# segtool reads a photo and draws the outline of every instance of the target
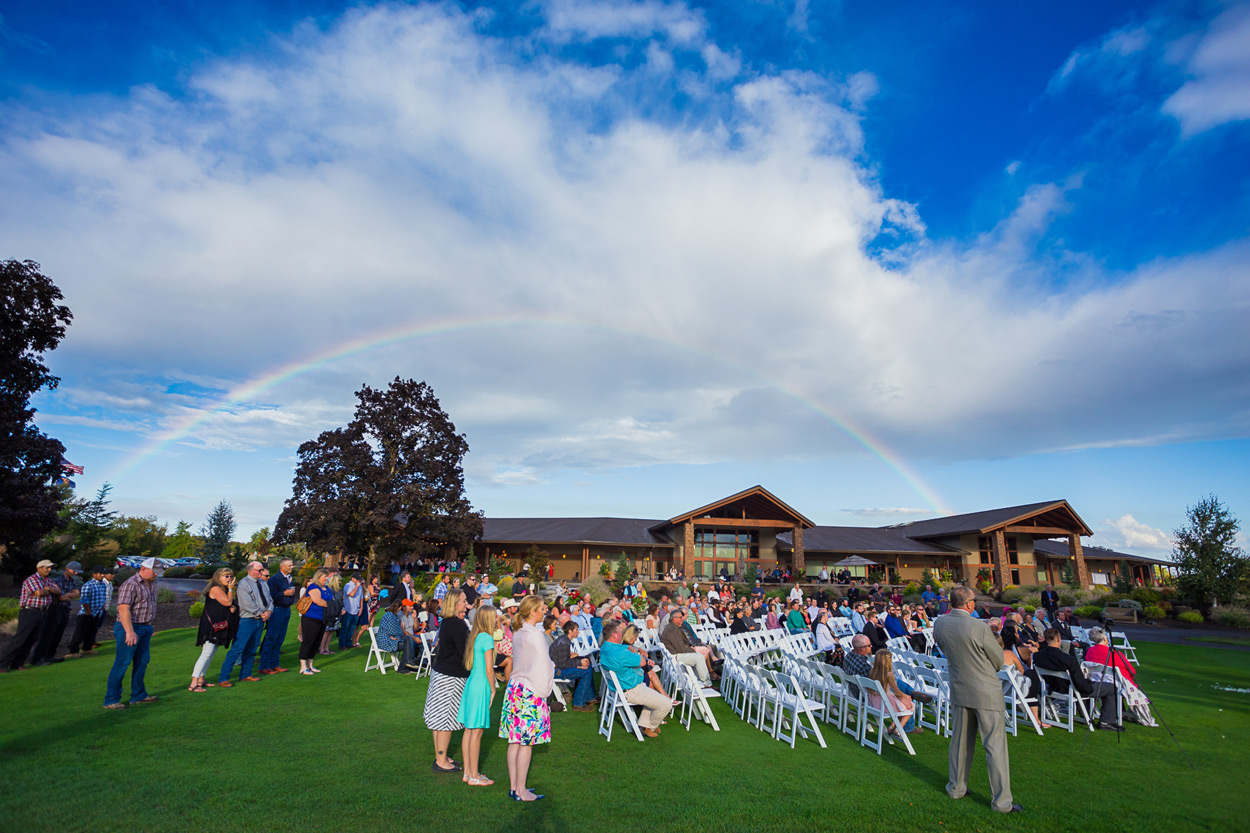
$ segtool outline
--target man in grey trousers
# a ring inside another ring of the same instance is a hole
[[[1005,702],[998,673],[1003,664],[1003,651],[986,622],[970,617],[976,601],[973,591],[963,586],[951,590],[951,611],[939,617],[934,623],[934,639],[949,663],[953,732],[949,754],[949,781],[945,789],[952,799],[960,799],[966,794],[969,771],[972,765],[976,735],[979,729],[986,754],[993,810],[1004,813],[1020,812],[1023,808],[1012,801],[1005,723]]]

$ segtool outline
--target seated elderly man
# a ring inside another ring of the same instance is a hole
[[[573,651],[571,641],[579,636],[579,629],[576,622],[570,621],[563,626],[563,633],[557,637],[549,649],[549,655],[555,667],[555,676],[569,680],[574,683],[572,710],[580,711],[594,711],[594,695],[593,674],[589,660]]]
[[[388,653],[401,653],[401,663],[398,669],[400,673],[413,673],[408,664],[415,662],[415,651],[409,648],[413,640],[405,631],[401,615],[402,605],[412,603],[396,594],[379,622],[376,633],[376,637],[379,650]]]
[[[617,676],[627,702],[643,706],[643,712],[638,721],[645,736],[655,738],[659,736],[661,724],[672,708],[672,700],[666,695],[656,691],[647,684],[646,675],[655,665],[644,656],[631,650],[622,643],[623,629],[622,623],[611,621],[604,624],[600,660],[601,668],[605,671],[611,671]]]
[[[708,656],[704,653],[696,651],[683,627],[686,618],[684,610],[678,609],[671,614],[669,624],[660,632],[660,640],[679,663],[693,667],[700,681],[706,685],[711,682],[710,663]]]
[[[580,629],[587,632],[591,632],[593,627],[592,623],[595,616],[595,607],[591,602],[587,601],[575,611],[571,617],[571,621],[578,623]]]

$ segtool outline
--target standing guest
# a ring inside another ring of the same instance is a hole
[[[539,625],[548,610],[540,595],[526,597],[521,603],[513,622],[513,668],[505,694],[499,737],[508,742],[507,758],[511,786],[510,797],[518,801],[535,801],[544,797],[529,790],[526,784],[534,745],[550,742],[550,710],[547,699],[551,694],[554,672],[554,666],[547,652]]]
[[[459,706],[469,673],[463,661],[468,642],[469,629],[464,620],[468,607],[461,591],[447,591],[442,599],[441,608],[442,621],[430,675],[423,716],[427,727],[432,733],[436,758],[432,766],[434,773],[451,773],[461,771],[462,767],[447,755],[453,732],[464,728],[458,719]]]
[[[41,636],[31,666],[36,666],[62,662],[64,658],[57,658],[56,655],[70,616],[71,603],[80,597],[80,592],[76,577],[83,569],[79,561],[71,561],[64,568],[62,574],[53,577],[52,581],[60,591],[48,609],[42,628]]]
[[[464,583],[461,589],[465,596],[466,602],[470,609],[474,608],[478,602],[479,594],[477,588],[479,582],[477,576],[473,574],[470,574],[465,577]]]
[[[290,670],[279,666],[281,649],[286,637],[291,613],[291,608],[296,599],[296,590],[292,581],[293,561],[289,558],[282,558],[279,563],[279,571],[268,579],[267,588],[273,607],[266,625],[260,655],[260,673],[268,675],[286,672]]]
[[[441,602],[445,597],[449,590],[446,574],[440,576],[432,594],[434,599]],[[412,598],[410,593],[407,598]],[[406,579],[410,582],[410,576]]]
[[[340,618],[342,610],[341,578],[338,573],[332,572],[327,579],[324,590],[324,599],[327,604],[321,642],[319,646],[319,655],[332,655],[336,652],[330,649],[330,643],[335,631],[339,628]]]
[[[611,671],[616,675],[627,702],[642,706],[643,710],[638,723],[647,737],[655,738],[659,736],[661,724],[672,708],[673,702],[665,693],[655,690],[646,684],[644,677],[654,673],[654,664],[643,654],[630,650],[623,642],[622,624],[609,621],[604,628],[600,659],[601,667],[606,671]],[[605,680],[603,684],[608,685],[609,681]]]
[[[1050,621],[1055,621],[1060,603],[1059,594],[1055,591],[1050,583],[1047,583],[1045,589],[1040,597],[1041,607],[1045,610]]]
[[[104,568],[104,581],[106,593],[98,621],[102,627],[105,617],[109,615],[114,592],[114,587],[113,583],[116,573],[116,568],[111,564]],[[91,647],[92,651],[86,651],[86,646],[84,646],[84,653],[96,653],[102,644],[98,641],[99,630],[96,635],[97,640]]]
[[[462,740],[463,780],[471,786],[489,786],[494,784],[493,780],[482,775],[479,770],[480,745],[485,729],[489,728],[491,720],[491,705],[496,685],[493,673],[494,632],[496,627],[496,613],[493,607],[483,607],[477,613],[467,641],[463,661],[470,674],[460,701],[457,719],[465,728]]]
[[[75,630],[65,658],[77,657],[83,654],[95,654],[93,647],[98,629],[106,611],[105,602],[107,595],[104,568],[99,566],[92,569],[92,578],[81,587],[79,598],[80,603],[77,615]]]
[[[274,608],[266,583],[261,578],[265,566],[256,560],[247,564],[247,575],[237,586],[236,590],[239,613],[238,633],[223,662],[218,683],[223,688],[231,687],[230,677],[236,663],[240,663],[240,681],[259,681],[260,677],[252,675],[253,664],[261,641],[265,622],[269,619]]]
[[[519,603],[526,595],[528,591],[527,585],[522,575],[516,579],[513,585],[513,599]]]
[[[992,797],[991,808],[1002,813],[1020,812],[1022,808],[1012,800],[1007,742],[1005,732],[1005,702],[998,673],[1003,663],[1003,652],[987,624],[971,617],[975,604],[974,592],[965,587],[956,587],[951,592],[951,612],[938,618],[934,630],[935,641],[948,661],[953,728],[949,757],[949,780],[945,790],[952,799],[961,799],[967,793],[967,781],[973,758],[976,735],[979,730],[986,755]]]
[[[344,588],[343,595],[343,612],[340,624],[338,644],[340,649],[347,649],[360,646],[354,638],[357,630],[357,624],[364,609],[364,587],[356,575],[352,574]]]
[[[374,576],[367,585],[365,592],[366,618],[359,623],[353,641],[358,644],[361,636],[373,623],[381,606],[381,590],[379,577]]]
[[[45,559],[38,562],[35,572],[22,583],[19,599],[19,610],[17,630],[0,660],[0,671],[19,670],[25,662],[29,653],[38,643],[49,608],[61,590],[49,577],[54,565],[50,560]]]
[[[158,563],[154,557],[142,561],[138,571],[123,583],[117,594],[117,621],[114,625],[116,652],[115,660],[108,676],[104,708],[114,710],[124,709],[128,705],[121,702],[124,675],[131,668],[130,704],[143,704],[156,702],[159,698],[147,693],[144,683],[145,673],[150,660],[150,645],[157,602],[156,580]]]
[[[207,690],[206,673],[218,647],[229,647],[232,639],[231,616],[236,610],[234,602],[235,579],[229,567],[216,570],[204,592],[204,607],[200,618],[196,646],[202,646],[201,655],[195,663],[189,689],[193,692],[203,692]]]
[[[329,603],[327,600],[331,595],[326,586],[330,574],[325,568],[319,568],[313,575],[305,590],[304,596],[309,602],[307,609],[301,616],[300,627],[301,644],[299,654],[302,675],[310,675],[319,673],[320,669],[315,668],[313,663],[324,632],[326,611]]]

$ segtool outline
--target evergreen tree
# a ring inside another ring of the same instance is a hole
[[[112,486],[106,482],[98,490],[94,499],[85,501],[76,501],[71,506],[68,531],[74,538],[75,556],[87,570],[98,564],[108,563],[109,557],[103,552],[102,547],[112,528],[117,513],[108,508],[108,496]]]
[[[1071,561],[1065,561],[1061,568],[1061,582],[1073,589],[1078,589],[1080,585],[1076,578],[1074,569],[1072,565]]]
[[[208,514],[201,533],[204,539],[203,557],[206,562],[213,565],[221,564],[236,528],[233,509],[230,503],[224,499]]]
[[[1230,602],[1243,590],[1250,572],[1250,560],[1240,547],[1234,544],[1241,524],[1213,494],[1187,510],[1188,524],[1175,531],[1173,558],[1180,574],[1178,583],[1181,592],[1194,603],[1216,605]]]

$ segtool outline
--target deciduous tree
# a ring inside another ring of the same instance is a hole
[[[302,541],[317,550],[337,551],[368,557],[383,555],[398,557],[436,555],[449,545],[462,552],[482,533],[481,514],[473,510],[464,493],[462,461],[469,448],[427,383],[396,378],[384,391],[362,386],[353,420],[346,427],[327,431],[300,446],[292,497],[288,499],[275,527],[276,541]]]
[[[60,343],[73,316],[68,307],[60,303],[63,294],[34,262],[0,261],[0,544],[5,548],[4,567],[17,578],[33,571],[39,541],[51,531],[64,528],[65,519],[60,514],[64,498],[62,492],[52,486],[61,474],[64,445],[35,428],[32,422],[35,411],[29,404],[30,397],[40,389],[55,389],[60,381],[45,364],[42,356]]]

